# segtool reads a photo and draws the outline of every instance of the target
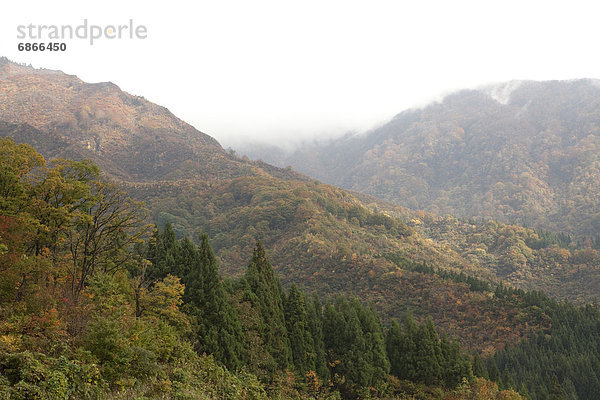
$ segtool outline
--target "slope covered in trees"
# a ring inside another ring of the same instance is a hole
[[[271,254],[275,269],[282,275],[284,287],[294,283],[326,295],[349,293],[371,300],[386,321],[409,309],[421,320],[431,313],[435,323],[456,335],[463,345],[484,349],[494,349],[507,340],[520,337],[530,330],[513,309],[504,309],[497,313],[492,302],[463,282],[449,283],[438,276],[407,269],[404,262],[396,263],[389,255],[433,268],[461,272],[487,280],[506,280],[526,289],[544,289],[554,296],[589,301],[600,287],[596,267],[597,251],[592,248],[566,249],[541,240],[538,233],[520,227],[475,223],[398,210],[309,179],[295,172],[237,158],[225,152],[208,139],[159,107],[140,99],[138,106],[122,99],[132,99],[115,86],[90,85],[63,74],[23,67],[4,61],[2,68],[7,102],[21,108],[18,114],[8,107],[3,115],[22,124],[7,123],[0,127],[2,136],[14,134],[21,140],[38,144],[42,153],[51,157],[67,153],[78,159],[89,158],[107,167],[106,175],[118,181],[133,198],[145,201],[150,211],[149,223],[156,222],[161,227],[170,222],[177,238],[189,237],[197,241],[204,230],[209,236],[217,259],[226,273],[238,277],[243,274],[256,240],[260,239]],[[88,147],[87,140],[98,132],[102,138],[110,133],[110,125],[118,128],[118,137],[131,151],[135,165],[114,161],[125,155],[105,148]],[[169,153],[164,153],[160,159],[137,156],[146,152],[141,144],[152,140],[172,142]],[[87,108],[98,111],[89,115],[89,123],[66,124],[73,114]],[[61,101],[26,102],[22,93],[36,92]],[[162,128],[151,132],[136,123],[151,117]],[[190,158],[179,148],[185,144],[199,154],[199,158]],[[119,114],[105,112],[111,103],[119,109]],[[473,317],[479,314],[489,316],[484,324]],[[117,115],[128,116],[125,126]],[[186,135],[199,136],[189,142]]]
[[[264,152],[240,149],[241,153],[260,158],[281,166],[287,165],[331,184],[369,194],[415,209],[422,209],[441,215],[449,213],[456,216],[481,218],[569,233],[579,238],[596,236],[600,228],[599,177],[598,167],[600,136],[600,86],[596,80],[574,80],[576,81],[512,82],[481,90],[467,90],[450,95],[441,102],[419,109],[404,111],[382,126],[362,135],[344,137],[325,144],[307,145],[284,159],[271,148]],[[506,96],[497,96],[503,90]]]
[[[217,365],[211,357],[198,357],[187,338],[191,328],[190,320],[180,309],[184,287],[176,276],[168,275],[149,286],[143,285],[143,274],[148,264],[134,249],[147,229],[142,225],[143,211],[117,187],[100,177],[98,168],[87,162],[56,160],[49,164],[29,146],[16,144],[9,140],[0,140],[0,361],[0,395],[8,399],[75,399],[124,398],[137,394],[160,398],[171,394],[177,398],[192,397],[267,398],[257,378],[247,374],[234,374]]]
[[[414,338],[408,333],[406,341],[415,343],[407,354],[416,360],[407,362],[417,371],[433,365],[465,365],[452,380],[441,368],[434,367],[424,380],[411,376],[390,377],[390,353],[398,353],[392,340],[385,341],[384,327],[375,311],[356,300],[340,296],[323,301],[294,287],[284,292],[260,241],[255,247],[243,277],[223,282],[207,236],[203,235],[198,246],[186,238],[178,241],[170,225],[151,234],[141,221],[139,204],[132,203],[119,188],[103,179],[93,163],[56,160],[49,164],[30,147],[0,139],[0,269],[0,396],[12,399],[83,399],[162,398],[185,399],[332,398],[399,397],[435,393],[437,398],[467,399],[467,394],[483,387],[492,389],[493,398],[520,398],[513,390],[498,391],[494,383],[473,378],[469,360],[454,343],[439,337],[432,324],[423,325],[427,335]],[[421,348],[439,349],[434,358],[417,358]],[[394,340],[402,342],[402,332],[394,331]]]
[[[110,82],[88,84],[74,76],[51,70],[36,69],[11,62],[0,56],[0,91],[3,95],[0,104],[0,131],[3,136],[11,136],[17,141],[30,143],[49,159],[56,157],[91,159],[107,174],[119,180],[131,182],[188,179],[209,179],[263,174],[262,167],[275,174],[279,171],[263,163],[242,162],[225,151],[215,139],[199,131],[173,115],[168,109],[152,103],[140,96],[129,95]],[[299,178],[300,174],[285,170],[285,174]]]
[[[596,350],[600,344],[600,315],[597,305],[582,307],[575,307],[570,304],[561,304],[540,295],[534,296],[528,295],[528,302],[543,310],[551,319],[551,327],[514,346],[510,346],[495,355],[489,362],[497,366],[499,374],[497,380],[501,385],[521,388],[521,392],[529,394],[533,400],[564,398],[592,399],[597,398],[600,391],[600,360]],[[514,296],[514,292],[506,288],[499,288],[496,293],[498,297],[509,298]]]
[[[526,290],[542,290],[555,298],[563,298],[582,303],[594,301],[600,287],[600,277],[597,272],[599,257],[597,239],[577,240],[571,235],[543,230],[536,230],[516,225],[508,225],[492,221],[455,218],[449,215],[441,217],[430,213],[413,211],[361,196],[361,200],[371,205],[376,204],[388,214],[406,221],[409,227],[423,237],[446,247],[475,266],[474,270],[487,272],[478,276],[494,281],[503,281]],[[431,265],[441,265],[435,262]]]

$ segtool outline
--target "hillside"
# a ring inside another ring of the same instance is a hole
[[[89,161],[60,160],[49,164],[30,146],[8,139],[0,140],[0,311],[0,396],[8,398],[123,398],[143,394],[151,398],[265,398],[329,398],[337,393],[345,399],[368,398],[406,398],[467,399],[477,392],[489,399],[520,398],[511,388],[544,400],[549,392],[565,391],[572,398],[593,399],[598,392],[598,355],[588,350],[597,346],[599,316],[597,306],[579,307],[551,300],[539,292],[524,292],[409,260],[396,252],[382,255],[398,268],[383,276],[358,271],[353,282],[360,289],[371,283],[371,287],[360,294],[382,310],[389,326],[386,332],[373,308],[339,295],[350,290],[344,286],[332,300],[309,299],[292,284],[286,295],[259,240],[243,276],[223,282],[206,233],[202,233],[198,248],[187,237],[178,242],[170,224],[145,236],[142,207],[126,197],[119,187],[106,181]],[[443,333],[439,336],[431,320],[417,324],[410,314],[428,315],[441,323],[443,332],[456,332],[470,348],[479,349],[487,362],[487,367],[476,352],[472,359]],[[540,355],[553,361],[551,370],[534,365],[531,357]],[[341,283],[331,275],[317,278],[322,282]],[[405,316],[403,329],[394,318],[401,310]],[[565,350],[555,348],[557,340],[565,346]],[[405,297],[396,296],[400,284]]]
[[[600,153],[600,85],[594,80],[530,82],[511,82],[482,89],[460,91],[424,108],[402,112],[381,127],[361,135],[344,137],[325,144],[308,145],[285,157],[271,148],[265,151],[255,148],[239,152],[280,165],[290,165],[302,172],[328,183],[372,195],[414,209],[422,209],[439,215],[450,214],[460,217],[494,220],[573,234],[579,239],[596,236],[600,229],[599,157]]]
[[[141,97],[127,94],[111,82],[91,84],[83,82],[79,78],[56,71],[30,68],[0,58],[0,120],[4,122],[3,131],[8,134],[6,124],[27,125],[43,133],[44,138],[34,134],[30,128],[21,128],[12,134],[25,140],[39,140],[35,143],[47,156],[60,157],[90,158],[99,165],[105,173],[119,180],[133,182],[193,178],[205,179],[212,178],[242,176],[262,173],[253,170],[255,164],[240,162],[229,155],[216,140],[177,118],[165,108],[152,103]]]
[[[296,399],[431,398],[453,400],[470,399],[473,393],[487,393],[486,399],[522,399],[511,385],[499,380],[495,373],[501,364],[490,358],[486,367],[480,357],[467,355],[455,340],[439,334],[431,321],[418,323],[408,314],[402,328],[396,319],[385,329],[375,309],[357,299],[339,294],[325,300],[292,286],[284,291],[261,242],[257,241],[242,277],[222,279],[207,233],[201,235],[198,246],[187,238],[178,240],[169,223],[162,230],[143,225],[144,209],[127,197],[120,187],[106,179],[92,162],[63,159],[48,163],[32,146],[0,138],[0,358],[0,399],[80,400],[85,399]],[[543,316],[554,304],[543,297],[497,288],[498,311],[516,301],[531,299],[544,308]],[[543,376],[539,374],[529,383],[547,391]],[[568,357],[575,362],[594,361],[593,356]],[[593,384],[584,384],[578,390],[597,391]],[[577,382],[576,376],[568,375],[565,381]],[[486,286],[479,281],[478,291]],[[583,316],[575,321],[585,323]]]
[[[439,327],[468,347],[483,350],[488,354],[546,325],[546,318],[530,307],[521,308],[493,300],[493,287],[476,291],[461,273],[491,281],[506,280],[520,287],[546,290],[555,297],[588,300],[594,297],[600,285],[596,271],[597,252],[587,253],[584,259],[575,250],[565,252],[552,241],[541,243],[538,234],[531,230],[514,226],[475,224],[397,209],[312,180],[297,172],[239,158],[224,151],[216,141],[179,120],[163,108],[122,92],[113,84],[89,84],[59,72],[32,69],[4,61],[1,67],[0,93],[4,93],[0,106],[0,134],[34,144],[45,157],[90,158],[134,197],[145,202],[150,211],[150,222],[162,226],[169,221],[178,236],[197,240],[203,231],[209,234],[222,270],[229,275],[238,276],[243,272],[257,239],[262,240],[285,287],[293,283],[325,295],[340,293],[356,294],[366,301],[372,301],[387,321],[410,310],[420,321],[431,315]],[[578,260],[577,274],[572,273],[573,260]],[[437,274],[437,268],[457,275]]]

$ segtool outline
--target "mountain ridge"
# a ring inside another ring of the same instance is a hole
[[[238,149],[240,153],[287,165],[331,184],[372,195],[414,209],[421,209],[441,215],[448,213],[461,217],[491,219],[573,234],[579,238],[596,236],[600,224],[600,205],[596,200],[598,147],[600,138],[600,87],[597,80],[581,79],[568,81],[522,81],[475,90],[464,90],[449,95],[442,101],[423,108],[403,111],[382,126],[364,134],[341,138],[328,143],[307,145],[286,157],[279,154],[271,160],[272,148],[267,152]],[[501,88],[510,87],[503,95],[504,104],[494,99],[494,88]]]

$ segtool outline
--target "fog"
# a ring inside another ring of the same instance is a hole
[[[596,51],[598,34],[596,6],[587,2],[556,3],[545,1],[518,2],[434,1],[407,2],[389,1],[318,1],[288,2],[259,0],[255,1],[186,2],[108,1],[90,3],[78,1],[34,1],[5,3],[0,18],[0,54],[13,60],[74,74],[89,82],[112,81],[128,92],[145,97],[170,109],[176,115],[230,147],[244,141],[266,141],[289,147],[302,141],[364,131],[384,122],[406,108],[422,106],[455,90],[510,80],[596,78],[600,69],[600,54]],[[84,19],[95,25],[118,25],[133,20],[135,24],[147,27],[147,39],[98,39],[91,45],[89,40],[69,39],[66,52],[18,52],[17,26],[31,23],[49,25],[80,24]]]

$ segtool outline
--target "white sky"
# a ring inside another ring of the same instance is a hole
[[[301,139],[339,134],[348,130],[361,131],[381,123],[406,108],[423,105],[453,90],[515,79],[600,78],[600,6],[594,2],[510,1],[348,1],[262,1],[130,1],[45,1],[3,1],[0,7],[0,54],[13,60],[74,74],[89,82],[112,81],[128,92],[145,97],[168,108],[178,116],[227,145],[243,139],[289,143]],[[90,24],[115,25],[128,23],[130,18],[148,28],[148,38],[144,40],[102,40],[91,46],[84,39],[67,40],[68,50],[64,53],[17,52],[17,25],[80,25],[85,17]]]

